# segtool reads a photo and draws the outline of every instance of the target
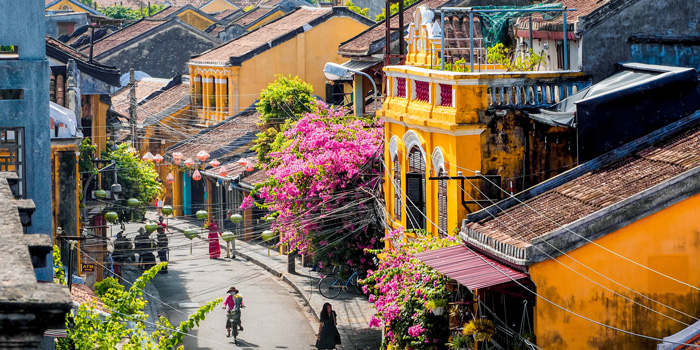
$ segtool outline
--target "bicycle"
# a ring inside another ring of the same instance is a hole
[[[339,276],[335,274],[326,276],[321,279],[318,286],[320,294],[326,298],[332,299],[337,297],[341,291],[347,291],[349,284],[353,286],[356,293],[362,295],[364,294],[360,285],[358,281],[358,276],[357,271],[354,271],[352,275],[346,280]]]

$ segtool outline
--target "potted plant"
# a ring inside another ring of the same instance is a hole
[[[451,337],[450,342],[446,344],[450,349],[457,350],[463,350],[472,349],[472,339],[470,336],[462,334],[458,334]]]
[[[492,321],[484,318],[479,319],[474,319],[467,323],[464,327],[463,334],[473,336],[474,340],[479,341],[488,341],[496,332],[496,327]]]
[[[444,312],[444,311],[447,306],[447,300],[443,299],[439,299],[435,300],[430,300],[426,303],[426,307],[427,309],[432,311],[433,314],[437,316],[441,316]]]

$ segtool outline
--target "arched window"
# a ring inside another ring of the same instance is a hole
[[[393,171],[394,171],[393,178],[394,182],[393,187],[394,185],[394,220],[401,220],[402,207],[401,202],[401,167],[398,156],[395,156],[393,161],[394,163]]]
[[[406,185],[407,229],[426,229],[425,210],[425,174],[426,170],[424,156],[420,148],[415,146],[410,149],[409,156],[409,170],[406,175]]]
[[[450,234],[447,230],[447,179],[442,179],[438,181],[438,222],[439,234],[444,235]],[[438,175],[441,176],[444,171],[443,169],[440,169]]]

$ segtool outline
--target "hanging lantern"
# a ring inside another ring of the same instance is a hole
[[[129,198],[127,201],[127,206],[131,208],[132,208],[136,207],[140,205],[140,201],[138,199],[134,198]]]
[[[220,168],[218,175],[222,177],[226,177],[228,174],[228,170],[227,172],[226,166],[224,166]]]
[[[246,166],[248,162],[246,158],[241,158],[238,160],[238,164],[242,167],[246,167]]]
[[[272,223],[271,222],[275,221],[276,218],[273,216],[269,216],[265,218],[266,222]]]
[[[184,163],[185,166],[190,167],[194,166],[195,162],[190,158],[189,158],[185,160]]]
[[[234,223],[234,224],[238,224],[242,222],[243,221],[243,217],[239,214],[234,214],[230,216],[230,221]]]
[[[210,156],[206,151],[202,150],[196,156],[199,160],[203,162],[207,160]]]
[[[154,231],[158,228],[158,224],[152,221],[150,221],[146,223],[144,227],[148,233],[152,233]]]
[[[252,172],[254,170],[252,162],[248,161],[247,160],[245,167],[245,171],[250,172]]]
[[[112,211],[108,212],[104,215],[105,220],[106,220],[111,223],[115,223],[118,219],[119,217],[117,213]]]
[[[266,230],[262,232],[261,236],[264,241],[266,241],[270,240],[274,238],[274,232],[270,230]]]
[[[196,169],[193,174],[192,177],[193,180],[198,181],[202,179],[201,173]]]
[[[154,157],[151,152],[147,152],[142,156],[142,160],[147,161],[152,161]]]
[[[153,159],[156,163],[160,163],[162,162],[164,158],[159,154],[156,154],[153,158]]]
[[[168,175],[166,177],[166,181],[169,185],[170,184],[174,183],[175,179],[174,180],[174,175],[172,173],[168,173]]]
[[[197,229],[191,228],[184,231],[184,234],[186,238],[190,239],[191,243],[190,248],[190,254],[192,254],[192,239],[196,237],[197,237],[199,231]]]
[[[212,167],[212,168],[216,168],[217,167],[221,164],[218,160],[214,159],[213,160],[209,162],[209,165],[213,166]]]
[[[229,231],[226,231],[221,234],[223,240],[227,242],[230,242],[234,240],[235,238],[235,234]]]
[[[174,152],[172,155],[172,157],[176,165],[179,165],[183,157],[183,154],[179,152]]]
[[[105,198],[107,194],[105,190],[101,189],[99,189],[94,192],[94,196],[98,199],[103,199]]]
[[[168,216],[172,214],[173,213],[173,209],[172,206],[168,205],[166,205],[161,208],[161,213],[166,216]]]
[[[204,210],[200,210],[195,213],[196,217],[201,220],[204,220],[208,218],[208,212]]]

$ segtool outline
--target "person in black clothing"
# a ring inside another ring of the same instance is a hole
[[[139,261],[141,265],[141,269],[144,270],[148,269],[155,264],[155,257],[153,254],[153,242],[143,227],[138,229],[139,234],[134,238],[134,242],[135,248],[139,256]]]
[[[337,344],[341,344],[340,334],[337,328],[337,317],[335,311],[333,311],[330,303],[324,303],[319,319],[320,322],[318,336],[316,344],[316,349],[330,350],[335,349]]]
[[[166,234],[167,226],[163,222],[163,217],[161,216],[159,220],[157,231],[157,245],[158,249],[157,251],[160,262],[168,262],[168,238]],[[160,273],[167,273],[167,266],[160,270]]]
[[[127,238],[123,235],[124,231],[122,230],[118,232],[114,245],[114,249],[113,258],[116,263],[124,263],[128,261],[133,261],[134,259],[133,251],[134,247],[133,243]]]

